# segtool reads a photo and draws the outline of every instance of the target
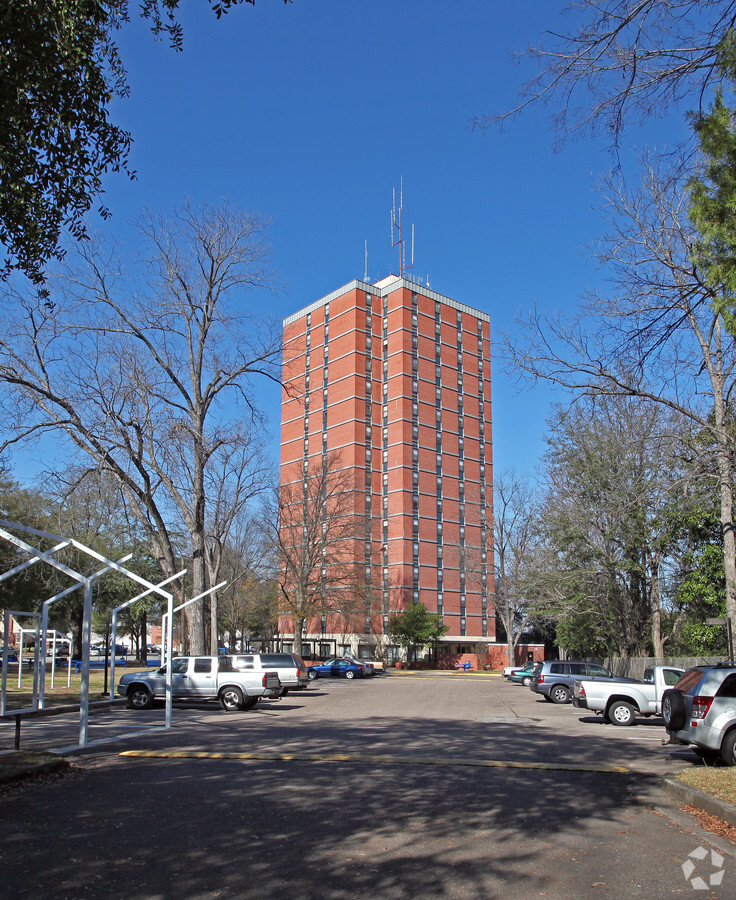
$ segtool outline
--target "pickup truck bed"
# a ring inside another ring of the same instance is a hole
[[[643,681],[635,681],[631,679],[611,680],[580,679],[575,681],[573,689],[573,704],[576,708],[591,710],[613,724],[623,726],[635,724],[637,716],[647,717],[660,714],[662,693],[678,681],[684,670],[668,666],[654,666],[646,668]]]

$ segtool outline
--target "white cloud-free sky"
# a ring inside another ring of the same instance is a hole
[[[364,277],[366,241],[370,281],[397,271],[397,251],[391,247],[390,218],[392,191],[404,179],[404,226],[415,225],[415,277],[428,278],[433,289],[490,314],[493,327],[508,328],[535,303],[548,310],[573,308],[580,293],[600,276],[585,250],[604,230],[593,181],[612,164],[603,139],[569,143],[555,154],[548,110],[532,109],[501,131],[473,130],[472,118],[512,107],[523,82],[535,70],[529,61],[514,65],[510,53],[541,41],[545,31],[563,28],[562,4],[543,0],[463,0],[455,5],[435,0],[378,0],[348,3],[343,0],[257,0],[255,7],[243,4],[218,21],[204,3],[183,3],[184,51],[176,54],[165,40],[156,43],[145,23],[135,20],[119,34],[119,47],[129,75],[130,97],[114,102],[114,119],[133,133],[134,183],[119,175],[106,178],[106,202],[114,216],[105,228],[119,233],[144,207],[163,213],[188,198],[194,203],[229,201],[272,218],[272,264],[286,291],[268,299],[268,308],[281,319],[355,278]],[[518,394],[500,365],[493,365],[494,456],[497,472],[512,467],[531,473],[540,457],[550,394],[544,389]],[[623,151],[661,139],[655,122],[646,131],[632,130]],[[278,443],[278,392],[263,388],[271,417],[275,454]]]

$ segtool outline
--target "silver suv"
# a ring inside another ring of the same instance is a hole
[[[732,665],[700,666],[687,670],[673,688],[666,691],[662,698],[662,715],[671,743],[689,745],[706,761],[712,763],[720,759],[727,765],[736,766],[736,666]]]
[[[561,704],[571,702],[574,680],[581,679],[601,678],[614,679],[614,674],[601,665],[582,661],[546,661],[537,663],[531,679],[530,690],[540,694],[549,702]]]
[[[282,696],[286,696],[290,690],[305,690],[309,683],[307,668],[301,657],[293,653],[263,653],[261,654],[234,654],[232,658],[234,667],[239,671],[256,667],[266,670],[275,670],[283,687]]]

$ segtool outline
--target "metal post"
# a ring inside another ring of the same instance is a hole
[[[0,683],[0,716],[4,716],[6,710],[7,688],[6,688],[8,669],[8,655],[10,651],[9,637],[10,615],[10,610],[5,610],[4,614],[3,637],[4,642],[2,664],[2,679]]]
[[[110,643],[110,630],[111,612],[108,608],[106,619],[105,648],[105,662],[104,673],[103,694],[107,694],[108,690],[108,655]],[[115,646],[113,643],[113,659],[115,656]]]
[[[79,746],[87,746],[89,713],[89,669],[90,653],[92,606],[92,582],[88,578],[84,584],[85,589],[82,634],[82,664],[80,698],[80,733]]]
[[[172,688],[173,633],[173,596],[170,593],[167,606],[166,641],[165,700],[165,727],[169,730],[172,726],[173,695]]]
[[[728,617],[727,622],[728,635],[729,651],[729,661],[732,665],[734,662],[733,634],[732,629],[732,622],[730,617]]]
[[[147,596],[155,591],[166,598],[168,611],[172,610],[173,596],[169,593],[162,590],[163,586],[183,576],[188,571],[184,569],[162,581],[156,585],[150,585],[148,589],[140,594],[117,607],[112,612],[112,644],[114,649],[117,642],[117,616],[118,612],[135,602]],[[111,668],[110,699],[114,700],[115,684],[115,663],[116,659],[114,651],[112,655]],[[163,649],[162,647],[161,660],[161,664],[163,664]]]
[[[173,612],[181,610],[192,603],[200,600],[225,586],[228,582],[224,581],[173,608],[173,601],[170,597],[168,610],[164,617],[166,618],[167,644],[166,667],[166,680],[165,684],[166,696],[166,728],[171,728],[172,722],[172,703],[173,695],[172,691],[173,625]]]

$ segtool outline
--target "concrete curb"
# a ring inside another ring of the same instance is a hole
[[[667,776],[662,779],[662,788],[669,796],[689,806],[694,807],[719,818],[731,825],[736,825],[736,807],[711,795],[705,793],[673,777]]]
[[[42,775],[61,770],[69,765],[63,757],[53,753],[41,752],[5,751],[0,753],[0,785],[26,778]]]

